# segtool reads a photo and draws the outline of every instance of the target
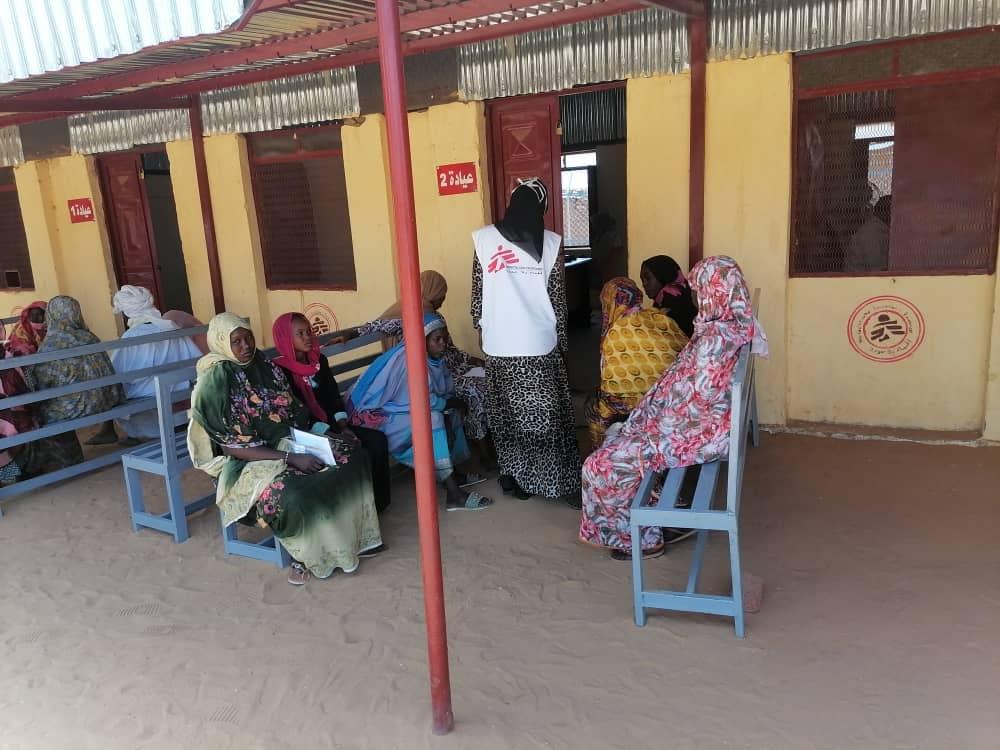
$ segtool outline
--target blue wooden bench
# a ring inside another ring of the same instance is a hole
[[[186,431],[178,434],[176,428],[188,423],[188,411],[175,412],[174,404],[190,397],[190,391],[174,391],[177,384],[194,378],[194,368],[188,365],[159,373],[155,378],[160,440],[135,448],[122,457],[126,488],[134,531],[144,527],[172,534],[176,542],[183,542],[188,538],[186,517],[216,502],[214,493],[189,502],[184,499],[181,487],[181,477],[184,471],[193,468],[186,440]],[[239,522],[222,528],[225,552],[272,563],[280,567],[288,566],[290,558],[278,539],[270,534],[256,542],[244,539],[239,536]],[[147,513],[143,501],[140,476],[142,472],[162,476],[166,484],[169,510],[160,514]],[[366,336],[341,344],[323,346],[323,355],[337,357],[378,342],[378,336]],[[370,354],[353,359],[331,363],[331,370],[334,374],[355,373],[380,355]],[[340,382],[342,390],[348,388],[357,378],[356,374]],[[339,334],[333,332],[320,339],[327,342]],[[263,352],[267,356],[274,356],[274,349]]]
[[[734,618],[736,635],[742,639],[745,633],[742,594],[739,536],[739,516],[741,488],[748,438],[755,447],[759,442],[755,381],[754,357],[751,353],[751,345],[747,344],[741,349],[733,380],[728,458],[701,465],[693,501],[690,508],[676,507],[688,467],[674,468],[662,473],[652,472],[644,477],[631,507],[630,521],[635,624],[645,626],[647,608],[720,615]],[[666,527],[698,530],[685,591],[645,590],[643,583],[643,566],[640,527]],[[709,531],[726,532],[729,543],[731,594],[726,596],[704,594],[697,591]],[[724,467],[726,480],[725,507],[713,508],[717,486]],[[649,504],[655,487],[662,479],[663,483],[659,498],[654,504]],[[759,289],[754,295],[754,310],[757,306]]]
[[[37,429],[0,439],[0,451],[48,437],[99,425],[108,421],[154,410],[157,406],[155,397],[128,400],[107,411],[81,418],[44,425]],[[148,343],[197,335],[206,331],[206,326],[157,333],[146,336],[118,340],[40,354],[0,359],[0,369],[29,368],[33,365],[136,346]],[[37,403],[61,396],[87,391],[110,385],[125,384],[160,374],[164,368],[154,367],[106,376],[92,380],[0,399],[0,408],[11,408]],[[0,501],[116,464],[129,449],[121,447],[103,453],[84,462],[0,488]]]

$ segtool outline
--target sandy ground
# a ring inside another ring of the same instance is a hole
[[[421,749],[580,748],[925,748],[929,749],[1000,748],[1000,547],[997,543],[1000,450],[768,436],[748,460],[743,521],[746,567],[767,582],[764,608],[748,618],[748,638],[739,642],[726,619],[654,613],[643,630],[632,624],[629,568],[574,542],[577,513],[561,505],[503,499],[486,514],[441,514],[457,729],[448,737],[431,737],[414,506],[408,476],[401,477],[383,528],[391,552],[363,563],[358,573],[293,589],[275,567],[224,555],[214,512],[193,519],[191,540],[181,546],[154,532],[131,533],[119,470],[115,469],[7,503],[0,524],[0,712],[0,746],[3,750],[181,748]],[[691,545],[681,545],[649,567],[663,582],[681,582]],[[715,545],[705,582],[722,591],[724,550]],[[190,474],[192,488],[206,486],[197,474]]]

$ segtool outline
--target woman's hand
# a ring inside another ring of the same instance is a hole
[[[313,474],[318,472],[325,468],[325,464],[321,460],[310,454],[290,454],[286,460],[287,465],[304,474]]]

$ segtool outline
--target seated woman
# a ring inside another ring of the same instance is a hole
[[[455,397],[451,376],[443,361],[447,338],[444,320],[435,314],[426,314],[424,330],[427,348],[434,456],[438,480],[444,485],[447,493],[446,510],[481,510],[490,506],[493,501],[474,492],[463,492],[454,467],[470,457],[457,410],[465,406]],[[390,451],[396,460],[409,466],[414,466],[411,418],[404,345],[399,343],[376,360],[359,380],[349,395],[348,404],[352,424],[378,429],[386,435]]]
[[[46,334],[46,325],[45,321],[46,303],[42,301],[36,301],[25,307],[20,313],[19,320],[15,325],[6,343],[6,350],[9,356],[26,356],[36,353]]]
[[[640,280],[648,297],[653,301],[654,307],[661,310],[671,317],[689,338],[693,335],[695,317],[697,313],[688,282],[676,261],[668,256],[658,255],[645,260],[641,266]]]
[[[101,352],[38,364],[26,368],[25,376],[34,391],[79,383],[114,375],[114,370],[107,353]],[[99,343],[99,339],[86,328],[78,300],[68,296],[57,296],[47,304],[47,333],[38,350],[39,355]],[[39,403],[37,414],[40,423],[44,425],[100,414],[122,403],[124,394],[120,383],[58,397]],[[68,458],[70,464],[81,463],[84,458],[76,433],[71,431],[52,438]],[[114,434],[113,423],[107,422],[99,433],[97,442],[112,442],[118,438]]]
[[[321,354],[319,342],[313,335],[308,321],[302,313],[285,313],[273,323],[272,334],[279,356],[273,360],[285,373],[295,394],[308,408],[314,420],[329,424],[334,432],[357,437],[369,457],[376,509],[381,513],[390,503],[390,473],[388,444],[385,435],[377,430],[360,427],[348,428],[348,417],[343,399],[326,357]]]
[[[289,438],[292,427],[308,431],[313,421],[308,410],[294,395],[283,370],[266,359],[258,351],[248,321],[228,312],[213,317],[208,334],[210,353],[199,360],[187,441],[194,465],[218,480],[217,499],[224,526],[246,519],[270,528],[295,560],[288,582],[303,585],[311,575],[327,579],[338,567],[348,574],[358,569],[360,557],[370,556],[383,550],[367,458],[354,441],[337,436],[327,436],[338,465],[327,468],[316,456],[295,453]]]
[[[587,417],[592,448],[600,448],[609,425],[625,420],[641,399],[671,365],[688,340],[675,321],[658,309],[641,309],[642,292],[630,278],[618,277],[605,284],[600,295],[602,312],[601,363],[601,382],[596,395],[588,404]]]
[[[742,345],[754,341],[754,351],[766,355],[766,340],[753,315],[750,296],[740,268],[732,258],[719,256],[704,259],[692,271],[692,284],[697,295],[698,309],[694,335],[673,365],[639,403],[618,434],[612,436],[585,461],[583,469],[583,511],[579,537],[585,542],[610,549],[613,559],[630,560],[629,508],[645,473],[711,462],[727,455],[731,412],[730,402],[733,376]],[[644,528],[641,543],[644,558],[662,555],[665,533],[659,528]]]
[[[203,354],[188,337],[146,343],[114,350],[111,354],[111,361],[115,371],[120,374],[152,367],[188,361],[198,358]],[[176,323],[164,319],[155,307],[152,293],[146,288],[126,284],[113,297],[113,310],[126,316],[128,328],[121,339],[135,338],[179,329]],[[119,424],[128,437],[128,442],[136,443],[140,440],[159,438],[159,423],[156,409],[120,419]],[[125,395],[128,400],[155,396],[154,379],[150,377],[125,384]],[[187,382],[179,382],[173,390],[187,390]]]
[[[455,395],[463,401],[467,408],[463,423],[465,435],[476,451],[478,461],[482,467],[489,469],[496,468],[496,458],[488,439],[489,430],[485,402],[485,373],[477,376],[469,373],[476,368],[484,368],[484,361],[457,348],[448,334],[443,360],[452,377]],[[351,337],[375,334],[382,334],[383,348],[387,350],[402,340],[401,306],[398,302],[382,313],[379,319],[365,324],[351,331]],[[421,294],[425,313],[436,314],[445,301],[447,293],[447,282],[441,274],[431,269],[420,274]]]

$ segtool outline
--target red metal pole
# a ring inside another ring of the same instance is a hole
[[[704,252],[705,166],[706,98],[706,72],[708,19],[707,15],[687,18],[691,75],[690,80],[690,159],[689,182],[689,269],[702,259]]]
[[[394,0],[376,0],[380,66],[388,136],[390,178],[394,211],[394,222],[411,411],[422,575],[423,582],[434,734],[447,734],[454,726],[451,696],[438,516],[437,491],[435,479],[425,338],[423,332],[423,313],[419,283],[419,265],[402,47],[398,3]]]
[[[204,146],[200,96],[192,95],[189,102],[189,118],[191,130],[197,183],[200,201],[214,307],[217,314],[225,311],[225,303],[217,241]]]

